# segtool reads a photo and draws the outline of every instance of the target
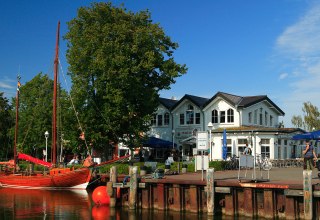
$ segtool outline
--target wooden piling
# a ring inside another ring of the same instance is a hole
[[[137,200],[137,196],[138,182],[137,180],[138,170],[137,166],[130,166],[129,169],[130,176],[130,180],[129,185],[130,185],[129,200],[129,209],[134,209],[136,208]]]
[[[206,188],[207,194],[207,214],[210,215],[214,215],[215,210],[214,209],[214,199],[215,195],[214,190],[214,168],[210,169],[207,170],[206,181],[207,179],[207,184]]]
[[[107,184],[107,191],[110,198],[110,207],[115,207],[116,205],[116,196],[115,189],[113,187],[113,183],[116,183],[117,181],[117,168],[116,166],[112,166],[110,169],[110,180]]]
[[[264,192],[264,218],[268,218],[273,219],[274,217],[275,211],[274,206],[275,208],[274,195],[273,191],[269,189],[265,189]]]
[[[312,198],[313,197],[312,190],[312,181],[311,183],[312,175],[312,171],[310,170],[304,170],[303,173],[303,182],[304,200],[304,218],[307,219],[312,219]]]

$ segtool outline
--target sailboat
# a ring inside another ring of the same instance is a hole
[[[54,67],[54,81],[53,104],[53,123],[52,163],[46,162],[22,153],[17,153],[17,148],[18,118],[19,96],[20,77],[18,77],[18,87],[16,97],[16,122],[15,129],[14,152],[14,159],[10,161],[1,163],[15,168],[13,172],[2,173],[0,176],[0,187],[35,189],[86,189],[87,186],[91,178],[90,162],[88,163],[90,156],[86,162],[87,166],[78,169],[68,168],[55,168],[57,153],[56,142],[57,136],[56,125],[57,93],[57,82],[59,55],[58,51],[59,47],[60,21],[58,25],[56,40]],[[49,172],[46,174],[43,173],[39,174],[30,173],[27,175],[24,173],[16,172],[16,161],[19,160],[26,160],[49,168]]]

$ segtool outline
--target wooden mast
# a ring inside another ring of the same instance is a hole
[[[20,80],[21,78],[19,74],[17,77],[18,81],[17,83],[16,100],[16,115],[15,128],[14,145],[14,171],[16,171],[16,167],[17,153],[17,147],[18,131],[18,125],[19,109],[19,92],[21,91],[19,91],[21,83],[20,85]]]
[[[57,146],[56,147],[57,137],[57,127],[56,122],[57,114],[56,116],[57,108],[57,83],[58,73],[59,53],[59,38],[60,26],[60,22],[59,20],[58,25],[56,39],[55,55],[54,66],[54,82],[53,101],[53,109],[52,134],[52,163],[55,164],[56,164]]]

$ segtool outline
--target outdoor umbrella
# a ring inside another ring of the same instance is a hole
[[[173,146],[173,143],[169,141],[154,137],[150,137],[143,143],[143,147],[144,146],[152,148],[174,148],[172,147],[177,145],[175,143]]]
[[[222,156],[225,161],[227,158],[227,142],[226,129],[224,129],[223,134],[223,141],[222,152]]]
[[[294,135],[292,138],[292,140],[320,140],[320,130],[317,131],[309,132],[301,134]]]

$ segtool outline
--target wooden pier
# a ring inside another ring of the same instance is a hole
[[[305,174],[301,168],[275,168],[270,171],[270,180],[261,179],[253,181],[249,179],[244,179],[238,180],[238,171],[218,171],[210,170],[206,173],[206,177],[202,182],[201,177],[201,173],[187,173],[175,175],[165,175],[162,179],[153,178],[149,175],[143,176],[139,176],[135,167],[131,167],[130,176],[122,176],[112,177],[113,181],[118,180],[112,184],[114,190],[118,192],[116,197],[115,206],[121,206],[131,208],[164,210],[180,212],[201,213],[211,215],[223,215],[233,217],[239,216],[254,217],[296,219],[318,219],[320,215],[320,179],[317,178],[317,172]],[[105,182],[109,181],[110,176],[105,176]],[[117,173],[113,169],[112,173]]]

